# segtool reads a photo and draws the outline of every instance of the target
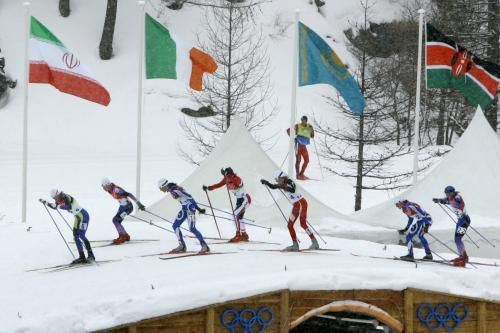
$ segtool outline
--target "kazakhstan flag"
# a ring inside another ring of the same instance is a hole
[[[336,88],[349,106],[353,113],[362,114],[365,107],[365,100],[360,90],[359,86],[335,52],[329,46],[325,41],[312,30],[303,24],[299,22],[299,86],[303,86],[317,84],[328,84]]]

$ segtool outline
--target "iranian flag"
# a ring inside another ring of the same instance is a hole
[[[145,46],[146,68],[146,79],[161,78],[179,80],[192,89],[198,91],[203,89],[202,83],[204,73],[214,73],[218,66],[212,57],[204,52],[196,48],[185,44],[176,36],[160,23],[153,19],[150,15],[146,14],[145,21]]]
[[[110,103],[110,96],[107,90],[98,82],[94,78],[76,56],[68,50],[62,42],[40,22],[35,18],[31,16],[30,56],[29,83],[37,83],[50,84],[60,91],[66,93],[106,106]]]
[[[449,88],[461,91],[468,102],[474,106],[480,105],[484,110],[495,98],[500,80],[500,66],[494,63],[482,60],[447,36],[442,33],[430,24],[427,24],[427,39],[426,43],[427,55],[426,65],[427,73],[427,88]]]

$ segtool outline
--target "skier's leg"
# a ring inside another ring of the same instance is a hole
[[[296,173],[296,177],[298,177],[300,173],[299,170],[300,172],[301,154],[301,147],[302,145],[297,143],[295,147],[296,147],[295,151],[296,155],[296,161],[295,165]]]
[[[413,258],[414,257],[413,252],[413,238],[417,235],[419,231],[418,224],[415,220],[410,227],[407,234],[406,239],[408,251],[408,253],[406,256],[402,256],[408,258]]]
[[[73,264],[84,263],[86,262],[85,254],[84,254],[82,242],[81,243],[79,232],[80,224],[82,220],[83,216],[79,212],[75,217],[73,229],[73,238],[75,242],[78,252],[79,256],[80,257],[72,261]]]
[[[463,242],[462,239],[466,232],[470,222],[463,216],[458,219],[456,226],[455,237],[455,243],[457,247],[458,253],[460,257],[465,257],[465,247]]]
[[[301,145],[303,148],[301,153],[304,161],[302,165],[302,168],[300,172],[301,175],[304,176],[305,171],[309,163],[309,157],[308,150],[306,145]]]
[[[287,224],[290,235],[292,239],[292,241],[297,241],[297,238],[296,233],[294,229],[294,224],[298,217],[299,217],[300,211],[300,204],[299,202],[295,202],[292,209],[291,213],[289,217],[288,224]]]
[[[425,251],[427,257],[428,256],[432,256],[432,253],[429,246],[428,242],[425,237],[424,226],[425,228],[425,223],[423,222],[418,224],[420,224],[418,235],[420,241]]]
[[[303,198],[299,200],[300,210],[299,217],[300,215],[300,224],[310,238],[310,239],[314,239],[315,237],[311,230],[310,229],[307,223],[307,217],[308,205],[307,201]]]

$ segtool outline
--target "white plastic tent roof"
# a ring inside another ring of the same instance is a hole
[[[444,197],[443,189],[448,185],[453,185],[462,195],[466,204],[466,208],[474,224],[474,216],[489,217],[494,218],[498,217],[498,198],[496,194],[500,186],[500,143],[499,139],[490,126],[479,107],[472,121],[456,145],[431,172],[414,186],[392,200],[360,211],[353,214],[352,218],[363,223],[400,229],[406,222],[404,215],[394,205],[397,200],[406,199],[418,203],[433,216],[434,225],[453,228],[448,216],[446,216],[439,206],[430,200],[434,197]]]
[[[267,179],[274,184],[273,175],[279,168],[268,156],[254,139],[239,119],[233,119],[230,127],[221,139],[214,150],[190,176],[181,184],[198,202],[207,203],[206,195],[202,189],[203,184],[210,185],[222,180],[221,168],[230,167],[242,178],[246,190],[252,198],[252,204],[247,210],[245,217],[253,218],[260,223],[264,223],[285,226],[285,220],[275,205],[266,188],[260,183],[260,179]],[[328,207],[313,197],[298,184],[298,189],[306,198],[309,204],[308,217],[311,222],[316,224],[322,219],[350,220],[350,218]],[[174,218],[179,209],[179,204],[168,195],[168,196],[152,205],[149,209],[154,212],[163,216]],[[230,206],[227,191],[225,187],[209,192],[213,207],[230,210]],[[275,190],[272,192],[287,219],[292,207],[279,191]],[[169,178],[168,174],[164,176],[171,182],[176,182],[179,180]],[[235,203],[234,195],[230,194],[234,205]]]

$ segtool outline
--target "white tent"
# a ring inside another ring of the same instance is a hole
[[[181,185],[199,202],[206,204],[207,200],[206,195],[202,189],[203,184],[210,185],[222,180],[221,168],[231,167],[242,179],[246,190],[252,198],[252,204],[248,209],[245,216],[254,219],[260,224],[269,224],[285,226],[285,220],[277,208],[265,187],[259,181],[264,178],[275,184],[273,175],[279,168],[267,155],[249,133],[240,120],[233,119],[230,128],[223,136],[211,154],[203,162]],[[326,218],[331,222],[350,220],[350,218],[326,206],[308,193],[298,183],[298,190],[307,198],[309,205],[308,213],[309,221],[314,224],[324,223]],[[165,217],[174,218],[179,209],[179,204],[168,195],[164,198],[152,205],[149,210]],[[230,205],[226,186],[216,190],[208,192],[213,206],[230,212]],[[292,207],[277,189],[272,192],[287,219]],[[177,179],[170,179],[166,173],[165,177],[172,182],[177,182]],[[234,195],[230,194],[235,205]]]
[[[498,218],[498,198],[496,194],[500,187],[500,143],[499,139],[492,129],[484,116],[482,111],[478,108],[474,117],[467,129],[456,145],[431,172],[414,186],[392,200],[370,208],[354,213],[351,217],[359,222],[374,225],[400,229],[404,224],[405,219],[401,212],[393,204],[400,199],[407,199],[418,203],[433,216],[434,226],[454,228],[441,208],[430,200],[434,197],[444,197],[443,189],[448,185],[453,185],[462,195],[465,201],[467,210],[471,217],[474,225],[474,217],[479,216],[486,218]]]

